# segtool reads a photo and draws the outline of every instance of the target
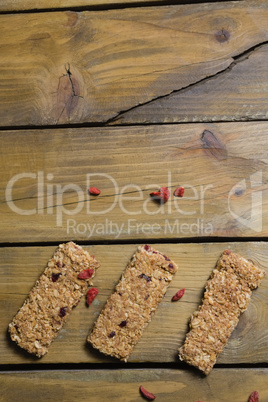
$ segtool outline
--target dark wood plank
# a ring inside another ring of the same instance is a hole
[[[268,5],[266,1],[246,2],[208,3],[160,7],[134,8],[93,12],[65,12],[6,15],[0,15],[1,36],[0,45],[2,55],[0,63],[0,125],[5,126],[30,125],[50,125],[70,123],[99,122],[106,122],[115,117],[121,112],[186,87],[226,69],[231,65],[234,57],[267,40]]]
[[[43,364],[50,363],[84,363],[119,362],[115,359],[108,358],[86,345],[86,338],[107,299],[112,292],[125,268],[128,261],[136,249],[137,245],[84,246],[90,253],[95,255],[101,265],[94,280],[94,285],[99,289],[99,293],[89,309],[83,301],[74,309],[68,321],[57,338],[50,347],[48,354],[39,360],[25,353],[13,342],[9,338],[7,331],[8,324],[22,304],[33,285],[43,270],[55,247],[0,248],[0,313],[1,317],[0,326],[0,364],[33,363]],[[179,265],[179,269],[156,313],[130,357],[129,362],[174,362],[182,366],[177,356],[177,350],[183,343],[188,327],[188,320],[200,303],[206,282],[212,271],[220,254],[224,249],[229,248],[252,260],[268,272],[267,242],[250,242],[249,243],[199,244],[155,244],[156,248],[168,255]],[[218,363],[232,364],[247,363],[268,363],[267,333],[268,309],[267,303],[268,289],[268,278],[267,274],[260,287],[253,292],[251,302],[247,310],[242,316],[225,349],[219,358]],[[177,303],[171,302],[172,297],[180,288],[187,288],[184,297]]]
[[[0,169],[1,175],[0,198],[1,229],[0,242],[30,242],[67,240],[71,239],[88,240],[156,239],[222,236],[259,236],[268,236],[267,157],[267,122],[247,123],[194,124],[141,127],[62,129],[41,131],[33,130],[5,131],[0,133],[1,155]],[[172,193],[169,201],[161,206],[150,198],[150,192],[158,190],[160,186],[168,186]],[[99,187],[102,191],[99,197],[89,196],[88,189],[91,185]],[[173,197],[173,191],[179,185],[185,186],[184,198]]]
[[[205,121],[212,121],[265,120],[268,116],[266,102],[268,95],[268,45],[264,45],[235,61],[226,71],[206,80],[162,98],[137,107],[117,117],[111,124],[164,123]]]
[[[260,397],[260,401],[266,401],[268,397],[267,379],[268,369],[215,369],[206,379],[194,372],[171,369],[145,369],[113,370],[54,371],[34,372],[35,371],[16,373],[9,372],[0,374],[0,380],[3,402],[16,401],[27,402],[37,400],[41,402],[49,400],[60,400],[66,402],[93,400],[99,402],[106,400],[121,402],[131,402],[143,400],[139,391],[140,384],[155,394],[157,401],[167,402],[182,401],[192,402],[199,401],[218,402],[227,401],[246,402],[253,391],[258,390]]]

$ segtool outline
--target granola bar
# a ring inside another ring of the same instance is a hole
[[[14,341],[22,348],[26,350],[30,353],[40,357],[47,353],[49,346],[60,330],[66,321],[73,307],[77,305],[91,283],[91,279],[99,265],[94,256],[90,256],[88,252],[72,242],[59,245],[53,256],[49,261],[44,271],[33,287],[24,303],[9,325],[10,338]],[[78,275],[87,271],[89,278],[79,280]]]
[[[87,340],[95,348],[107,355],[113,356],[123,361],[127,361],[135,345],[138,341],[142,334],[144,329],[151,320],[151,316],[162,299],[174,274],[178,270],[177,265],[166,256],[149,246],[145,245],[139,247],[137,251],[132,257],[127,267],[115,289],[115,292],[111,295],[95,323],[93,330]]]
[[[196,367],[207,375],[212,370],[217,358],[222,351],[239,320],[240,314],[247,309],[253,289],[258,287],[266,271],[259,268],[239,255],[228,250],[225,250],[217,263],[216,267],[213,271],[211,277],[207,282],[202,304],[197,311],[192,314],[190,321],[190,330],[186,336],[184,344],[179,350],[179,357],[187,363]]]

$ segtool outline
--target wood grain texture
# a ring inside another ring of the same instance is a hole
[[[41,359],[35,358],[23,351],[13,342],[9,338],[7,331],[8,324],[22,304],[33,285],[45,267],[46,263],[53,253],[55,247],[0,248],[0,313],[2,318],[0,325],[0,364],[35,363],[41,364],[50,363],[99,363],[103,362],[114,363],[119,360],[107,357],[96,351],[86,344],[86,338],[107,299],[112,292],[125,268],[128,261],[136,249],[138,245],[125,245],[99,246],[84,246],[90,253],[95,255],[101,265],[94,279],[94,284],[99,290],[99,294],[88,309],[83,300],[73,311],[69,320],[50,347],[48,354]],[[200,303],[206,282],[216,264],[217,259],[224,249],[229,248],[252,260],[268,272],[267,243],[263,242],[248,242],[250,243],[198,244],[155,244],[155,247],[167,255],[178,264],[179,269],[172,281],[166,294],[159,306],[151,322],[145,330],[142,337],[134,349],[128,362],[172,362],[182,365],[177,356],[177,349],[183,343],[188,327],[188,320]],[[251,302],[247,310],[242,316],[225,349],[219,358],[218,363],[232,364],[247,363],[268,363],[267,332],[268,308],[267,304],[268,288],[268,276],[267,274],[260,287],[253,292]],[[186,288],[185,294],[179,302],[171,302],[172,297],[180,288]],[[126,368],[126,364],[120,363]]]
[[[4,131],[0,133],[1,158],[0,167],[1,176],[0,195],[1,232],[0,242],[25,242],[69,240],[107,240],[167,238],[226,236],[268,236],[268,209],[267,132],[268,126],[266,122],[245,123],[195,124],[115,128],[87,128],[73,129]],[[150,198],[150,192],[158,190],[160,186],[168,186],[172,193],[169,201],[161,206]],[[185,186],[184,198],[173,197],[173,191],[179,185]],[[98,197],[89,196],[88,189],[92,184],[102,191]]]
[[[98,122],[106,122],[115,117],[121,112],[179,90],[226,69],[232,64],[233,58],[268,39],[268,5],[266,1],[250,2],[245,1],[141,8],[92,12],[65,12],[6,15],[0,15],[1,30],[0,45],[2,55],[0,63],[0,122],[1,126],[34,125],[49,125],[71,123]]]
[[[39,10],[60,8],[81,7],[93,8],[97,6],[119,6],[140,5],[152,3],[157,4],[166,3],[166,0],[63,0],[22,0],[1,0],[0,7],[0,12],[32,10]],[[194,3],[199,1],[197,0],[177,0],[177,4],[184,3]],[[222,0],[205,0],[207,2],[224,1]]]
[[[129,370],[81,370],[73,372],[65,371],[56,371],[9,373],[1,373],[0,378],[0,384],[2,392],[2,401],[6,402],[18,400],[25,402],[37,400],[41,401],[60,400],[64,402],[73,402],[74,400],[85,401],[93,400],[99,402],[106,400],[121,402],[137,402],[143,400],[138,390],[141,384],[156,395],[156,400],[162,402],[169,402],[180,401],[195,402],[200,399],[209,402],[219,402],[228,401],[243,402],[247,401],[252,391],[258,390],[261,402],[268,399],[267,381],[268,369],[243,369],[239,370],[227,369],[216,369],[206,378],[200,378],[197,373],[186,371],[170,369],[131,369]]]
[[[111,124],[128,124],[153,123],[166,123],[204,121],[219,121],[256,120],[267,119],[268,115],[266,104],[266,100],[268,96],[268,45],[263,45],[232,63],[227,70],[192,86],[173,93],[171,95],[152,101],[145,105],[138,106],[129,111],[118,116]]]

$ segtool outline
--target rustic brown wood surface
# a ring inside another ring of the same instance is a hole
[[[126,402],[136,402],[144,400],[138,390],[141,384],[156,395],[156,401],[165,402],[184,401],[191,402],[207,400],[217,402],[230,401],[230,396],[234,402],[247,402],[252,391],[258,389],[260,394],[260,401],[268,400],[267,377],[267,369],[242,369],[238,371],[233,369],[215,369],[207,378],[203,378],[189,371],[172,369],[137,369],[121,370],[84,370],[72,372],[68,371],[55,371],[11,373],[0,374],[0,384],[4,402],[18,400],[25,402],[32,400],[37,400],[41,402],[49,400],[63,400],[67,402],[71,402],[75,400],[103,402],[105,395],[109,395],[109,401]]]
[[[265,106],[265,101],[268,95],[268,45],[262,45],[236,59],[226,70],[184,89],[180,90],[144,105],[138,106],[125,113],[120,114],[111,124],[171,123],[180,122],[192,122],[197,121],[201,122],[222,121],[253,120],[265,120],[268,116],[267,108]]]
[[[131,8],[93,12],[65,12],[7,15],[0,15],[0,23],[2,34],[0,38],[0,46],[2,54],[0,62],[0,126],[39,125],[51,125],[68,123],[107,122],[116,117],[122,112],[160,97],[165,96],[228,69],[236,58],[253,47],[266,42],[268,37],[268,5],[266,1],[246,2],[234,2],[138,8]],[[266,106],[262,103],[261,107],[266,110]]]
[[[268,273],[259,288],[253,292],[251,302],[209,376],[205,377],[196,370],[179,361],[177,351],[184,341],[190,316],[200,304],[206,282],[221,252],[227,248],[239,253],[268,271],[268,170],[267,109],[268,79],[268,4],[266,0],[234,1],[213,1],[185,0],[176,2],[163,0],[54,0],[2,0],[0,6],[0,218],[0,400],[4,402],[69,401],[143,401],[138,386],[143,385],[156,395],[158,401],[205,402],[246,402],[251,392],[257,390],[261,401],[268,400],[267,378],[268,372],[267,324],[268,320]],[[7,328],[59,243],[73,239],[96,256],[101,265],[93,282],[100,292],[89,308],[83,301],[76,307],[46,356],[37,359],[23,351],[8,337]],[[178,263],[179,268],[164,298],[126,364],[102,355],[86,344],[86,337],[138,245],[150,243]],[[149,195],[162,186],[168,186],[172,195],[166,204],[158,205]],[[187,288],[181,301],[171,302],[172,295],[181,288]],[[184,198],[175,198],[172,192],[179,184],[185,187]],[[101,193],[97,198],[88,194],[89,186],[100,187]]]
[[[157,4],[157,3],[162,4],[169,3],[165,0],[103,0],[41,0],[1,0],[0,7],[0,12],[16,11],[25,10],[39,10],[60,8],[81,7],[87,7],[89,8],[99,6],[104,6],[108,7],[117,6],[122,6],[140,5],[152,3]],[[198,2],[198,0],[176,0],[176,4],[184,3],[182,4],[193,3]],[[206,0],[207,3],[217,1],[217,0],[211,0]],[[219,2],[224,0],[218,0]]]
[[[268,236],[267,159],[267,132],[268,126],[266,122],[246,123],[232,123],[169,125],[165,126],[110,128],[94,128],[4,131],[0,133],[2,151],[1,166],[2,181],[0,210],[2,217],[0,239],[5,242],[55,241],[72,239],[87,240],[110,240],[135,239],[228,236]],[[168,186],[172,193],[170,200],[163,206],[151,199],[150,193],[158,190],[160,186]],[[173,197],[173,190],[179,185],[185,186],[184,198]],[[89,196],[88,189],[92,185],[100,188],[102,192],[99,197]]]
[[[128,261],[136,249],[138,245],[122,245],[104,246],[98,245],[85,248],[98,259],[101,265],[94,280],[94,284],[99,290],[99,294],[91,306],[87,308],[85,302],[81,302],[73,311],[67,323],[51,346],[47,355],[40,359],[32,357],[25,353],[12,342],[7,334],[7,327],[13,316],[22,304],[33,285],[43,270],[56,247],[30,247],[0,248],[0,270],[1,278],[0,287],[1,299],[0,312],[1,318],[0,364],[31,363],[98,363],[102,362],[115,363],[116,359],[108,358],[86,346],[86,338],[107,299],[112,292],[125,268]],[[220,255],[227,247],[252,260],[261,267],[268,271],[267,242],[250,242],[248,243],[232,243],[168,244],[156,244],[155,247],[166,254],[178,264],[179,269],[157,311],[131,356],[128,362],[173,362],[181,365],[177,356],[177,349],[182,345],[187,330],[189,317],[197,308],[200,303],[206,282],[210,275]],[[247,311],[241,317],[239,323],[217,363],[231,364],[248,363],[268,363],[267,332],[268,312],[267,300],[268,288],[268,276],[266,276],[260,288],[253,292],[252,299]],[[177,303],[171,302],[172,297],[180,288],[187,288],[184,297]]]

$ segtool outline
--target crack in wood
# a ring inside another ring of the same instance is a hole
[[[246,60],[256,51],[262,47],[268,44],[268,41],[264,41],[257,44],[247,49],[243,52],[239,54],[235,55],[231,58],[233,60],[227,67],[216,73],[208,76],[199,80],[179,89],[175,89],[166,94],[153,98],[148,101],[131,107],[125,110],[119,112],[113,117],[107,120],[105,124],[108,125],[116,125],[117,120],[121,119],[124,115],[137,109],[150,104],[169,97],[174,94],[182,93],[201,84],[205,83],[231,71],[236,65]]]

